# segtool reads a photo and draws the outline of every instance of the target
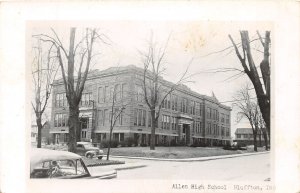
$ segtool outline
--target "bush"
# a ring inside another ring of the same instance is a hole
[[[115,148],[118,147],[119,143],[119,141],[114,139],[112,139],[111,142],[110,146],[111,148]],[[102,140],[101,143],[101,148],[108,148],[109,144],[109,140]]]
[[[186,139],[182,139],[180,140],[179,141],[178,146],[185,146],[186,145],[185,140]]]
[[[193,143],[191,145],[191,147],[199,147],[200,145],[199,141],[197,140],[193,141]]]
[[[142,147],[147,147],[147,144],[143,143],[139,145]]]
[[[108,140],[102,140],[100,144],[101,148],[107,148],[108,146]]]
[[[170,146],[177,146],[176,140],[174,139],[173,138],[170,142]]]
[[[111,146],[110,144],[111,148],[117,148],[119,144],[119,141],[115,139],[112,139],[111,142]]]
[[[125,141],[120,141],[120,143],[119,143],[121,147],[126,147],[127,145]]]
[[[125,146],[132,147],[132,146],[135,142],[133,138],[131,137],[127,137],[129,138],[126,138],[124,142],[125,144]]]

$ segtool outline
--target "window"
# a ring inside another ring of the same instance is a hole
[[[121,92],[120,85],[118,84],[116,85],[115,86],[115,94],[114,92],[115,96],[115,101],[119,101],[121,98]]]
[[[190,104],[190,114],[195,115],[195,105],[196,105],[195,101],[191,101]]]
[[[224,115],[225,114],[221,113],[221,122],[224,123],[225,122]]]
[[[103,116],[103,112],[104,111],[100,110],[98,112],[98,124],[99,126],[103,126],[104,124]]]
[[[138,126],[139,126],[143,125],[141,124],[142,110],[140,108],[138,111]]]
[[[91,105],[92,101],[91,103],[92,99],[92,93],[84,93],[83,95],[82,93],[81,102],[81,106],[87,106]]]
[[[85,117],[86,118],[80,118],[81,129],[85,129],[89,128],[89,118]]]
[[[104,102],[108,102],[110,95],[109,90],[109,86],[105,86],[104,95]]]
[[[81,131],[81,138],[86,138],[86,131]]]
[[[138,109],[134,109],[134,124],[136,127],[138,120]]]
[[[237,139],[238,138],[241,138],[241,134],[236,134]]]
[[[142,126],[146,126],[146,110],[142,110]]]
[[[175,117],[171,117],[171,126],[172,130],[176,130],[176,118]]]
[[[68,126],[68,115],[66,114],[61,113],[57,113],[56,115],[55,113],[54,122],[54,127],[63,127]]]
[[[204,105],[201,103],[200,104],[200,116],[202,116],[203,108]]]
[[[62,118],[63,122],[62,120],[62,125],[63,127],[68,126],[68,115],[66,114],[62,114]]]
[[[103,103],[104,101],[104,96],[103,87],[99,87],[98,90],[98,103]]]
[[[134,125],[141,126],[146,126],[146,110],[139,109],[135,109],[134,112]]]
[[[171,100],[170,102],[171,98],[170,94],[166,97],[167,101],[167,107],[165,108],[170,109],[171,109]]]
[[[113,94],[114,96],[114,87],[110,87],[109,92],[109,96],[110,96],[109,100],[112,101],[114,97]]]
[[[210,113],[211,115],[210,110],[211,110],[208,106],[207,108],[207,113],[206,114],[208,119],[210,119]]]
[[[136,85],[135,85],[136,99],[136,101],[141,102],[143,101],[143,91],[141,87],[142,86]]]
[[[181,112],[186,113],[187,113],[187,99],[183,98],[181,102]]]
[[[128,85],[125,83],[123,83],[122,86],[122,98],[126,98],[127,97],[128,89]]]
[[[201,133],[200,130],[200,122],[199,121],[195,121],[194,123],[195,133]]]
[[[167,124],[166,129],[168,129],[169,131],[170,127],[170,116],[167,116]]]
[[[162,115],[162,121],[161,128],[164,129],[165,125],[164,127],[165,119],[165,115]]]
[[[170,116],[164,115],[162,115],[162,129],[170,129]]]
[[[67,160],[56,160],[55,163],[52,160],[41,163],[37,165],[36,166],[30,176],[32,178],[78,178],[79,176],[83,176],[87,174],[88,174],[86,170],[82,165],[81,161],[78,158],[77,160],[73,159],[74,160],[71,159]],[[51,170],[51,172],[47,172],[50,171],[50,167],[51,165],[51,169],[53,168],[57,168],[56,170]]]
[[[66,95],[65,93],[58,93],[57,95],[56,93],[55,102],[55,106],[58,107],[63,107],[68,105]]]
[[[226,136],[229,136],[230,135],[229,128],[226,128]]]
[[[124,133],[120,133],[120,141],[124,141]]]
[[[178,97],[176,95],[172,95],[171,99],[172,97],[171,102],[172,103],[171,106],[172,106],[171,109],[177,111],[177,105]]]
[[[226,115],[226,124],[229,124],[229,115]]]
[[[200,103],[196,102],[194,102],[195,104],[194,103],[195,107],[194,109],[195,113],[193,114],[197,114],[195,115],[200,116]]]
[[[108,111],[107,109],[104,110],[103,119],[103,126],[106,126],[109,121],[107,120],[109,120]]]

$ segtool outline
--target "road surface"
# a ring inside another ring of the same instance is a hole
[[[118,171],[117,179],[157,179],[170,180],[174,179],[197,180],[213,180],[244,181],[263,181],[270,178],[270,154],[263,154],[255,155],[224,159],[212,160],[208,161],[186,162],[159,161],[147,160],[142,160],[124,159],[118,158],[118,160],[123,160],[126,162],[133,162],[142,163],[147,165],[147,167],[126,170],[122,170]]]

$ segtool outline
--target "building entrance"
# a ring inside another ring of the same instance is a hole
[[[191,134],[190,131],[190,124],[183,124],[182,137],[185,141],[186,146],[187,145],[190,144],[191,140],[190,135]]]
[[[89,127],[89,118],[87,117],[83,117],[79,119],[80,123],[80,131],[79,135],[76,136],[79,136],[80,141],[87,141],[87,131]]]

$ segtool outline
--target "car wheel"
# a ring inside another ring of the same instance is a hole
[[[92,158],[91,154],[87,154],[86,157],[88,158]]]
[[[104,156],[100,156],[97,158],[101,160],[103,157]]]

